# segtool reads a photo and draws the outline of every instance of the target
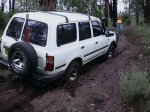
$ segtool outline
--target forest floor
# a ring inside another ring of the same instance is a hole
[[[121,95],[120,84],[119,86],[120,78],[120,74],[122,71],[131,70],[133,64],[142,69],[148,66],[147,59],[140,57],[143,52],[142,46],[140,41],[133,38],[122,35],[121,34],[118,47],[114,58],[104,61],[97,59],[91,62],[84,67],[83,68],[82,74],[79,78],[79,80],[72,84],[62,84],[58,81],[49,84],[44,88],[39,88],[35,86],[30,82],[19,79],[12,80],[10,77],[10,72],[4,66],[0,65],[0,111],[7,112],[47,112],[127,112],[134,111],[134,109],[128,107],[123,103]]]

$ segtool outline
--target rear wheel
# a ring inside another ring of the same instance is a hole
[[[71,63],[68,68],[66,73],[65,80],[68,82],[73,82],[77,80],[79,75],[80,75],[81,71],[81,67],[79,63],[75,61]]]

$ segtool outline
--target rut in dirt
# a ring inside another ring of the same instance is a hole
[[[121,36],[119,42],[118,48],[114,57],[114,58],[105,61],[100,59],[100,58],[93,61],[86,65],[83,69],[82,75],[80,76],[78,81],[72,84],[63,84],[58,81],[48,84],[46,88],[39,88],[35,87],[32,83],[28,82],[20,81],[14,81],[12,82],[3,76],[11,74],[5,69],[1,69],[2,76],[0,76],[0,104],[4,105],[2,110],[0,107],[0,111],[7,111],[18,112],[22,111],[29,112],[38,112],[42,111],[55,112],[65,112],[71,110],[79,112],[101,112],[99,111],[108,112],[122,112],[123,108],[121,102],[121,98],[119,82],[120,78],[119,73],[124,70],[130,70],[132,64],[141,63],[138,59],[139,54],[142,52],[138,42],[129,37]],[[19,92],[17,92],[18,88],[20,89]]]

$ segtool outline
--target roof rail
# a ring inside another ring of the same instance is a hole
[[[91,20],[91,18],[89,14],[86,15],[90,18],[88,19]]]
[[[50,12],[47,13],[59,16],[64,17],[65,17],[66,21],[66,23],[69,23],[69,19],[65,16],[63,15]]]
[[[79,13],[77,12],[68,11],[60,10],[53,10],[57,12],[61,12],[74,13]],[[89,14],[84,14],[86,15],[90,18],[88,19],[91,20],[91,18]],[[81,12],[80,14],[82,14]]]
[[[38,12],[38,10],[28,10],[28,12]]]
[[[59,12],[64,12],[71,13],[75,13],[75,12],[62,10],[56,10],[58,9],[54,10],[54,11]]]

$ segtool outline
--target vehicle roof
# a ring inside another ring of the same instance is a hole
[[[88,21],[89,19],[93,20],[97,20],[100,21],[97,17],[91,16],[86,15],[86,14],[71,12],[64,12],[54,11],[50,11],[48,12],[32,12],[18,13],[13,16],[15,17],[19,17],[26,18],[26,15],[29,14],[29,19],[31,19],[44,22],[47,23],[62,23],[66,22],[67,18],[69,21],[69,22],[82,21]]]

